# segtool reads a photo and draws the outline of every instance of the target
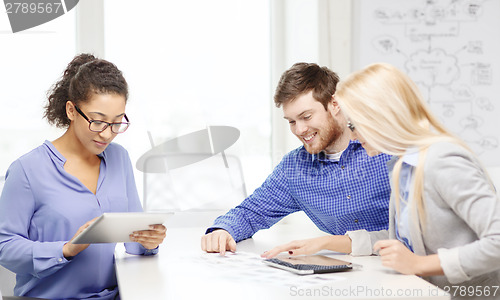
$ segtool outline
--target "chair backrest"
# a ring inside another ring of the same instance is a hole
[[[16,283],[15,273],[14,273],[9,270],[4,268],[5,267],[0,266],[0,289],[1,293],[4,297],[9,296],[13,296],[14,294],[13,289],[14,291],[15,281]]]
[[[15,277],[15,273],[12,272],[8,270],[1,266],[0,267],[0,287],[1,295],[6,296],[13,296],[13,291],[15,284],[16,281]],[[5,180],[5,176],[1,175],[0,178],[0,195],[1,195],[3,188]]]
[[[239,204],[246,196],[246,189],[240,160],[236,155],[218,154],[209,157],[204,153],[177,153],[175,154],[161,154],[149,157],[144,164],[143,183],[143,206],[145,211],[168,210],[172,211],[215,210],[224,210]],[[178,163],[184,161],[195,162],[190,164]],[[173,169],[169,165],[176,165]]]

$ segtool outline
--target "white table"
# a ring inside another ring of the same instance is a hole
[[[238,255],[226,258],[219,257],[215,254],[206,254],[201,251],[200,241],[206,227],[191,227],[173,228],[169,227],[165,241],[160,247],[160,254],[151,257],[137,256],[125,254],[122,247],[116,250],[116,268],[121,299],[126,300],[146,299],[150,300],[159,299],[303,299],[332,298],[343,299],[449,299],[449,295],[426,281],[416,276],[402,275],[382,266],[378,256],[358,257],[330,252],[323,252],[323,254],[362,265],[362,269],[326,275],[331,276],[331,280],[323,280],[320,284],[291,286],[284,281],[281,285],[264,283],[256,276],[241,281],[246,271],[244,266],[228,269],[224,264],[220,267],[213,262],[223,262]],[[318,236],[317,232],[309,232],[296,225],[278,225],[268,230],[259,231],[252,239],[245,240],[237,244],[237,252],[260,254],[279,244],[293,240]],[[292,282],[307,282],[310,275],[302,276],[263,266],[274,272],[284,272],[288,276],[294,276]]]

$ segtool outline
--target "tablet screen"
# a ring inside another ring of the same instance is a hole
[[[148,230],[150,225],[159,224],[164,224],[173,214],[172,212],[164,213],[138,212],[128,212],[126,213],[105,213],[98,218],[88,227],[77,236],[72,242],[74,244],[105,243],[130,242],[129,235],[135,231]]]
[[[285,257],[273,258],[264,260],[265,263],[271,266],[289,271],[294,273],[303,275],[308,274],[328,273],[335,272],[344,271],[352,269],[352,264],[348,262],[322,255],[303,255],[305,256]]]

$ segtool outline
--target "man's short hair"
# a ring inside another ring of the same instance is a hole
[[[283,73],[280,79],[275,92],[274,101],[277,108],[281,107],[281,105],[294,100],[298,97],[312,90],[313,92],[313,97],[318,101],[322,103],[326,110],[332,96],[335,92],[339,78],[337,74],[326,67],[321,67],[314,63],[305,63],[301,62],[295,64],[289,69]]]

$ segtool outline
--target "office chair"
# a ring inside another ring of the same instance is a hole
[[[246,198],[246,189],[240,160],[237,156],[224,154],[210,155],[203,153],[171,153],[153,155],[147,158],[143,166],[143,207],[145,211],[196,211],[225,210],[236,205]],[[180,163],[185,161],[195,162],[179,167]],[[173,170],[169,165],[176,165]]]
[[[13,296],[13,292],[16,280],[15,275],[15,273],[14,273],[9,270],[4,268],[5,267],[0,266],[0,290],[2,294],[3,297],[9,296]]]
[[[14,273],[9,270],[4,268],[5,267],[0,266],[0,290],[2,294],[3,297],[9,296],[13,296],[13,291],[15,284],[16,280],[15,277],[15,273]],[[1,175],[3,176],[0,176],[0,196],[3,189],[4,184],[5,180],[5,176]]]

